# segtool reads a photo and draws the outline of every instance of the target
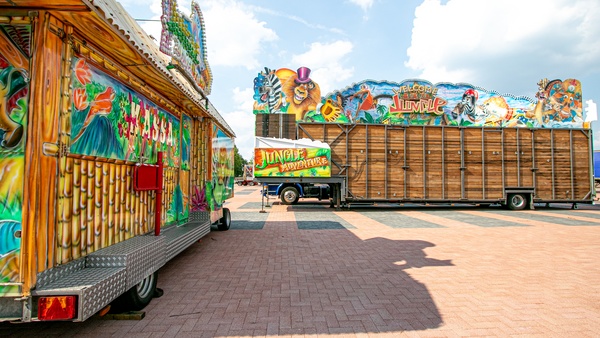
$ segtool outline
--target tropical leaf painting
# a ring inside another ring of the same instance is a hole
[[[187,210],[188,209],[184,208],[183,197],[181,189],[179,185],[177,185],[174,190],[172,199],[171,204],[167,213],[167,217],[166,224],[171,224],[178,223],[178,220],[182,219],[183,217],[187,218]]]
[[[191,205],[191,211],[208,211],[209,209],[206,196],[206,186],[205,186],[201,188],[197,186],[194,186],[194,192],[192,196]]]
[[[184,115],[182,120],[183,120],[182,126],[183,124],[181,139],[181,169],[186,170],[190,170],[190,162],[189,164],[190,156],[191,134],[193,123],[192,125],[192,120],[188,115]]]
[[[166,165],[174,167],[180,166],[180,122],[176,117],[164,111],[142,96],[87,63],[85,59],[73,58],[71,103],[72,107],[71,122],[71,152],[82,155],[95,156],[121,160],[149,163],[156,163],[156,151],[164,151]]]

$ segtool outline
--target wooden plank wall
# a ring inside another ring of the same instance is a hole
[[[444,141],[441,147],[444,153],[442,157],[442,164],[443,170],[440,176],[442,177],[444,190],[442,196],[441,194],[442,199],[460,199],[463,193],[461,184],[462,174],[461,170],[462,164],[460,157],[461,152],[460,129],[451,128],[450,129],[441,131]]]
[[[386,196],[388,199],[403,198],[405,195],[404,187],[405,177],[405,173],[403,168],[405,163],[403,145],[405,132],[405,128],[397,128],[389,127],[388,132],[387,147],[386,151],[387,161],[386,168],[389,173],[387,177]]]
[[[571,177],[575,178],[573,185],[573,199],[586,199],[593,200],[594,196],[592,194],[594,188],[593,175],[593,168],[590,163],[593,163],[593,156],[590,146],[592,136],[591,131],[573,130],[572,135],[571,148],[573,152],[573,171]]]
[[[295,114],[256,114],[255,135],[261,137],[268,137],[292,139],[296,139],[296,133]],[[281,135],[280,132],[280,122],[281,124]]]
[[[503,157],[503,142],[502,144],[503,133],[503,129],[483,129],[484,148],[482,152],[484,165],[483,166],[482,181],[483,179],[483,196],[487,199],[498,199],[503,197],[504,178]]]
[[[559,129],[474,128],[426,126],[347,125],[334,124],[300,123],[297,130],[298,138],[307,138],[327,142],[332,150],[332,175],[347,176],[348,198],[355,200],[420,201],[495,201],[503,198],[505,189],[535,189],[535,201],[583,201],[591,199],[590,136],[585,130]]]
[[[29,109],[30,115],[28,119],[29,126],[27,140],[30,151],[26,161],[24,201],[28,201],[28,211],[23,213],[23,239],[25,248],[22,252],[23,261],[21,266],[26,287],[35,284],[36,273],[54,265],[56,254],[56,224],[58,217],[56,210],[58,203],[55,197],[57,180],[55,176],[43,173],[57,173],[58,165],[55,156],[43,156],[44,145],[58,143],[62,126],[59,128],[60,107],[62,98],[60,93],[67,89],[58,82],[53,80],[61,77],[63,70],[59,67],[47,67],[47,65],[61,65],[61,57],[69,58],[70,54],[62,55],[54,51],[62,50],[63,44],[60,38],[46,29],[34,29],[32,49],[38,51],[39,55],[31,61],[31,65],[26,67],[32,76],[31,80]],[[39,11],[38,27],[47,27],[51,26],[63,29],[66,33],[70,33],[70,29],[44,11]],[[48,154],[54,154],[58,152],[58,146],[52,152],[46,147]],[[32,71],[32,69],[44,69],[44,71]],[[32,137],[28,135],[39,135],[39,137]],[[25,63],[18,66],[24,67]]]

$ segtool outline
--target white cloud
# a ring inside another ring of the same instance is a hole
[[[230,0],[224,1],[211,1],[202,2],[201,7],[205,21],[208,57],[210,65],[241,66],[247,69],[253,69],[260,66],[259,58],[262,44],[276,41],[279,36],[271,29],[266,27],[266,23],[258,20],[250,9],[242,3]]]
[[[250,6],[249,8],[256,13],[263,13],[268,14],[274,16],[280,17],[300,23],[308,28],[321,30],[326,31],[337,34],[345,35],[344,31],[338,28],[333,27],[329,27],[321,23],[310,22],[301,17],[283,12],[276,11],[268,8],[256,6]]]
[[[266,43],[276,41],[279,36],[271,29],[266,27],[266,23],[258,20],[248,6],[233,0],[219,1],[209,0],[201,2],[200,7],[205,24],[205,31],[207,55],[211,67],[220,65],[233,67],[240,66],[249,69],[260,67],[259,57],[261,52],[261,46]],[[160,22],[139,21],[140,25],[147,33],[155,38],[155,42],[159,45],[162,27]],[[155,0],[149,5],[145,2],[153,14],[152,19],[160,19],[162,12],[161,0]],[[189,16],[191,12],[191,1],[185,0],[178,2],[178,9],[184,14]],[[139,0],[127,0],[121,2],[130,6],[143,2]]]
[[[297,63],[306,63],[318,67],[326,66],[337,62],[352,51],[353,47],[352,43],[348,41],[335,41],[335,42],[328,44],[317,42],[311,44],[309,50],[303,54],[297,55],[292,58],[292,62]]]
[[[153,21],[156,20],[160,20],[162,13],[162,9],[161,0],[154,0],[150,3],[146,0],[121,0],[119,2],[128,12],[134,19],[138,20],[137,22],[144,31],[153,38],[157,46],[160,44],[161,32],[162,27],[160,21]],[[136,10],[132,9],[136,7]]]
[[[251,120],[248,116],[249,112],[245,110],[235,110],[220,114],[225,119],[236,134],[235,144],[240,154],[244,159],[249,161],[253,158],[254,140],[254,128],[248,128],[248,122],[253,123],[254,117]]]
[[[566,77],[574,73],[598,71],[600,64],[592,60],[600,59],[600,23],[595,18],[600,17],[600,2],[593,0],[450,0],[443,6],[439,0],[425,0],[416,10],[411,45],[407,52],[409,59],[405,66],[422,73],[418,76],[434,82],[469,82],[475,85],[482,85],[493,82],[503,88],[487,88],[516,94],[526,89],[535,92],[537,81],[543,77],[554,78]],[[548,73],[539,73],[541,69]]]
[[[254,116],[249,115],[253,108],[253,89],[249,88],[241,89],[236,87],[232,92],[232,99],[234,102],[235,106],[233,111],[222,113],[223,117],[236,134],[235,142],[240,154],[244,159],[249,160],[253,159],[254,137],[254,130],[253,126]]]
[[[358,6],[364,11],[366,11],[372,7],[374,0],[350,0],[350,2]]]
[[[342,64],[345,57],[352,52],[353,44],[348,41],[336,41],[329,44],[325,44],[317,42],[311,44],[309,50],[302,54],[293,56],[291,59],[292,64],[297,65],[297,67],[304,66],[308,67],[312,70],[311,77],[320,86],[322,96],[337,88],[341,84],[345,83],[347,79],[351,78],[354,72],[354,68],[344,68]]]
[[[593,100],[588,100],[584,102],[586,103],[586,104],[585,113],[586,111],[585,117],[585,121],[587,122],[596,121],[598,120],[597,111],[597,107],[596,103],[593,102]]]
[[[233,100],[236,109],[241,109],[247,111],[252,111],[254,102],[253,96],[254,92],[252,88],[239,89],[241,88],[237,87],[233,89]]]

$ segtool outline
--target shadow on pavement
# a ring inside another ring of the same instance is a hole
[[[146,309],[146,318],[138,321],[105,320],[94,317],[82,323],[60,323],[0,324],[0,335],[19,336],[39,335],[43,336],[112,335],[125,336],[135,334],[160,335],[164,334],[214,337],[313,334],[392,333],[402,331],[433,329],[441,326],[443,320],[426,285],[411,277],[409,271],[416,268],[437,269],[453,266],[451,261],[427,256],[424,249],[435,246],[431,242],[416,240],[392,240],[380,237],[362,240],[346,229],[299,230],[296,222],[280,221],[267,223],[264,228],[211,233],[173,259],[160,270],[158,285],[165,292],[162,297],[154,299]]]
[[[261,231],[230,231],[226,233],[211,233],[205,244],[186,251],[161,270],[159,285],[166,295],[150,304],[165,309],[164,318],[194,318],[206,323],[201,333],[211,335],[215,320],[222,325],[232,325],[226,335],[268,335],[390,332],[436,328],[442,324],[443,320],[426,286],[411,277],[406,270],[414,268],[440,268],[454,265],[450,261],[427,257],[424,249],[434,246],[433,243],[417,240],[393,240],[382,238],[362,240],[347,230],[297,230],[295,222],[279,222]],[[190,289],[184,290],[174,288],[185,277]],[[173,307],[182,301],[189,302],[193,300],[194,305]],[[216,259],[224,264],[214,264]],[[182,269],[198,271],[194,273]]]

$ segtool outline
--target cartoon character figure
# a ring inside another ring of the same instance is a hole
[[[311,70],[306,67],[300,67],[295,74],[292,74],[283,84],[282,89],[286,96],[289,105],[287,109],[287,114],[295,114],[297,120],[303,120],[305,114],[310,111],[314,111],[321,98],[320,87],[314,82],[309,77]]]
[[[354,122],[360,118],[365,116],[374,110],[376,111],[377,103],[372,94],[367,84],[362,83],[358,91],[348,97],[348,100],[358,99],[358,104],[356,110],[353,114],[347,112],[348,117],[351,122]]]
[[[325,101],[325,103],[321,106],[319,110],[326,122],[332,122],[338,119],[343,109],[343,99],[341,93],[337,92],[334,97],[328,97]]]
[[[467,89],[463,94],[461,102],[459,102],[451,112],[452,119],[456,122],[457,125],[481,125],[485,120],[485,114],[481,110],[476,104],[478,97],[478,92],[473,89]]]
[[[266,80],[263,72],[260,72],[254,80],[254,86],[253,84],[254,92],[253,99],[259,103],[265,103],[266,101],[266,96],[263,96],[263,92],[262,88],[264,85]]]
[[[276,75],[275,71],[268,69],[270,68],[265,67],[264,72],[259,73],[258,75],[254,80],[254,111],[265,111],[268,113],[275,113],[279,112],[283,102],[283,97],[282,84],[280,80]]]
[[[481,108],[485,115],[485,126],[514,126],[513,123],[518,123],[516,119],[511,120],[515,115],[515,109],[511,108],[506,101],[504,97],[496,95],[489,98],[482,103]]]
[[[545,126],[559,124],[566,122],[571,123],[579,123],[583,122],[582,111],[581,86],[580,81],[573,79],[568,79],[564,81],[556,80],[550,81],[543,79],[538,83],[539,89],[536,94],[537,102],[534,110],[536,118],[540,124]]]
[[[516,108],[510,107],[504,97],[496,95],[489,98],[482,103],[481,108],[485,115],[485,126],[520,127],[536,127],[538,126],[534,117],[533,111],[520,108]]]

